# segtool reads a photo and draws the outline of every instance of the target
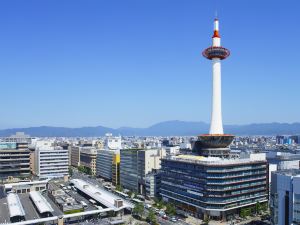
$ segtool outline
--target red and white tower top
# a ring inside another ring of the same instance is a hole
[[[214,22],[214,34],[212,38],[220,38],[219,31],[219,23],[218,19],[215,19]]]
[[[210,60],[217,58],[222,60],[226,58],[230,55],[230,51],[227,49],[222,47],[221,44],[221,39],[219,31],[219,21],[220,20],[216,19],[214,21],[214,32],[212,37],[213,41],[212,42],[212,46],[204,50],[202,54],[203,54],[204,57]]]

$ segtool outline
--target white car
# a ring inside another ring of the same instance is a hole
[[[171,217],[170,221],[174,222],[178,222],[177,221],[176,217]]]

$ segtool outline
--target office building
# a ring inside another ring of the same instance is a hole
[[[80,151],[80,166],[83,166],[90,169],[91,171],[91,175],[96,175],[96,166],[97,156],[98,150],[92,147],[93,148],[81,148]]]
[[[159,170],[153,170],[153,172],[147,174],[145,180],[146,192],[146,196],[150,198],[159,198],[160,196],[161,179],[161,175]]]
[[[70,162],[71,166],[78,167],[80,164],[80,151],[81,147],[79,146],[71,146],[71,150],[70,155],[71,157]]]
[[[300,154],[296,154],[281,152],[279,152],[271,151],[267,153],[267,160],[270,165],[276,165],[277,170],[295,169],[299,169],[300,161]]]
[[[271,197],[270,201],[271,215],[271,225],[283,225],[300,224],[300,170],[284,170],[282,171],[273,172],[271,176]]]
[[[146,194],[146,175],[154,170],[160,169],[161,165],[161,160],[166,154],[165,149],[122,149],[120,152],[120,182],[123,187],[131,190],[141,194]]]
[[[265,159],[224,159],[217,157],[208,157],[189,155],[181,155],[177,156],[172,156],[162,159],[161,182],[160,192],[164,200],[175,203],[177,207],[189,212],[200,218],[208,218],[219,220],[226,220],[234,214],[239,214],[241,208],[257,204],[257,202],[264,203],[268,201],[267,164]]]
[[[68,171],[69,165],[68,166],[69,158],[68,150],[65,150],[60,147],[46,147],[48,148],[41,149],[37,148],[35,151],[35,174],[41,178],[48,178],[63,177],[64,175],[68,175]]]
[[[13,142],[17,143],[17,148],[20,150],[24,149],[28,149],[28,147],[31,143],[32,142],[32,138],[28,135],[27,135],[23,132],[16,132],[16,134],[14,135],[9,136],[11,137],[6,137],[2,138],[2,141],[5,142]]]
[[[2,183],[10,182],[14,181],[18,181],[18,179],[28,178],[31,175],[30,170],[30,152],[28,148],[28,143],[23,142],[23,139],[22,142],[0,142],[0,162],[1,160],[0,169],[0,178]],[[12,140],[18,141],[20,140],[13,139]]]
[[[70,162],[71,166],[77,167],[80,166],[81,158],[80,159],[81,153],[80,155],[81,151],[85,151],[84,152],[91,150],[89,149],[95,149],[95,147],[90,146],[92,145],[86,144],[82,144],[84,145],[75,146],[71,146],[70,149]]]
[[[118,150],[99,150],[97,155],[96,170],[96,175],[101,177],[114,183],[114,185],[118,185],[119,183],[119,173],[120,155],[120,151]]]
[[[112,134],[108,133],[107,135],[106,133],[105,145],[105,149],[110,150],[120,150],[122,147],[122,140],[120,136],[116,137],[113,137]]]

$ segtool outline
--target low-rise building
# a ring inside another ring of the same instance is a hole
[[[61,210],[64,214],[70,214],[74,213],[83,212],[84,210],[84,208],[82,204],[75,199],[69,195],[57,185],[59,183],[49,182],[48,187],[48,195],[51,200],[56,203]]]
[[[4,191],[7,193],[12,192],[20,194],[23,193],[28,193],[34,191],[42,191],[46,189],[47,189],[47,185],[49,181],[49,179],[46,180],[36,181],[21,182],[17,183],[13,183],[5,184],[4,187]]]

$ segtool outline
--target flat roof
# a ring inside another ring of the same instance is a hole
[[[124,199],[112,193],[101,188],[95,186],[83,180],[79,179],[72,179],[70,182],[74,184],[75,187],[92,198],[109,208],[112,208],[116,211],[126,208],[134,208],[133,204],[130,203]],[[122,200],[123,202],[123,206],[119,208],[115,206],[115,200]]]
[[[53,208],[51,206],[47,201],[41,194],[40,192],[34,191],[32,192],[30,192],[30,197],[32,201],[33,201],[39,212],[39,213],[54,212]]]
[[[18,196],[16,193],[10,193],[9,195],[8,193],[7,199],[8,205],[10,216],[11,217],[21,216],[25,216],[25,212]]]
[[[296,169],[287,169],[285,170],[280,170],[274,171],[271,173],[278,174],[279,174],[287,176],[293,176],[300,177],[300,170]]]
[[[12,183],[6,184],[4,185],[5,189],[10,189],[14,186],[33,185],[44,184],[48,183],[50,179],[46,179],[48,180],[36,181],[20,182],[16,183]]]
[[[249,163],[260,162],[267,161],[262,159],[242,158],[236,158],[238,159],[232,158],[228,159],[224,158],[225,159],[218,157],[208,157],[192,155],[180,155],[176,156],[169,156],[163,159],[170,160],[186,162],[201,164],[206,165],[227,165],[234,164]]]

